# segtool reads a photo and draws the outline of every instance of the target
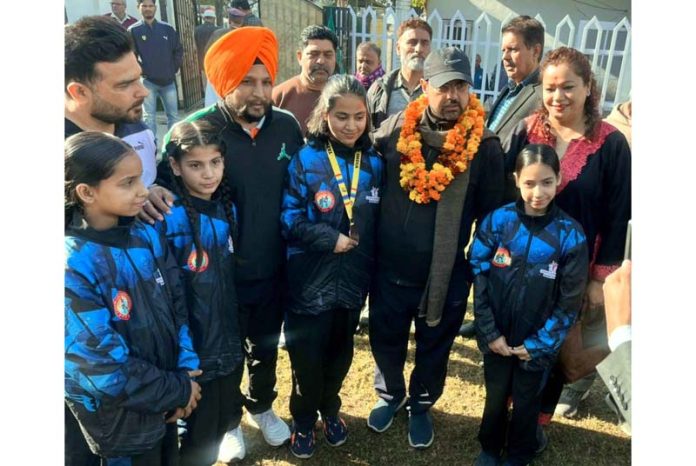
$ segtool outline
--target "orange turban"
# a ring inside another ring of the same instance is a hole
[[[257,59],[263,63],[269,72],[272,81],[275,81],[278,65],[278,43],[275,35],[269,28],[248,26],[235,29],[219,38],[209,49],[205,56],[204,65],[206,76],[218,95],[223,98],[236,88],[249,71]]]

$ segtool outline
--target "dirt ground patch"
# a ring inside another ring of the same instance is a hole
[[[247,447],[247,458],[236,464],[247,465],[462,465],[471,465],[479,451],[479,444],[476,437],[483,409],[485,394],[480,354],[474,341],[457,337],[451,355],[444,394],[433,408],[435,439],[432,447],[424,451],[417,451],[409,447],[407,437],[407,416],[403,412],[398,415],[389,430],[382,434],[372,433],[366,426],[366,419],[376,399],[372,386],[374,364],[366,334],[357,334],[355,342],[355,357],[341,393],[343,403],[341,414],[349,428],[349,439],[342,447],[332,448],[326,444],[321,433],[317,432],[318,449],[310,460],[296,459],[286,447],[272,448],[265,443],[260,432],[243,423]],[[532,464],[542,466],[558,466],[601,465],[618,466],[631,464],[631,439],[617,426],[615,415],[604,402],[605,386],[599,379],[594,382],[589,398],[583,402],[575,420],[555,418],[547,430],[550,440],[548,449]],[[286,351],[280,351],[278,366],[278,397],[273,408],[287,422],[291,421],[288,409],[289,395],[291,387],[289,358]],[[412,368],[414,346],[411,340],[406,372],[407,377]]]

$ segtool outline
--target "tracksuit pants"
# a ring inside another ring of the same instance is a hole
[[[533,459],[537,448],[536,428],[541,404],[541,394],[548,371],[532,371],[521,369],[519,357],[513,356],[502,356],[498,354],[483,354],[483,374],[486,387],[486,401],[479,431],[479,440],[484,451],[493,455],[499,455],[505,446],[506,435],[508,456],[505,464],[516,465],[525,465]],[[508,423],[508,399],[512,395],[512,415]]]
[[[285,324],[286,345],[289,353],[292,369],[292,389],[290,399],[290,409],[296,429],[306,433],[312,429],[317,419],[317,412],[321,412],[322,418],[337,416],[341,406],[339,391],[352,363],[354,346],[354,332],[359,320],[360,309],[339,309],[327,310],[317,315],[305,315],[292,312],[287,312]]]
[[[216,462],[220,445],[225,433],[234,429],[239,426],[242,415],[243,397],[240,391],[240,385],[244,367],[241,363],[233,373],[201,383],[202,397],[193,413],[186,420],[186,433],[182,435],[180,447],[180,466],[208,466]]]
[[[167,425],[164,437],[158,443],[154,448],[145,453],[138,455],[129,457],[105,458],[101,458],[101,466],[178,466],[179,462],[178,450],[177,423],[171,423]]]
[[[411,323],[415,319],[415,366],[411,374],[408,390],[409,399],[409,408],[413,414],[423,413],[432,407],[442,394],[445,382],[450,351],[465,314],[469,287],[462,272],[457,273],[453,272],[440,323],[434,327],[430,327],[426,324],[425,317],[418,317],[418,308],[424,289],[420,287],[408,287],[395,284],[378,273],[374,281],[370,294],[369,336],[372,353],[376,363],[374,385],[379,396],[387,401],[403,399],[406,394],[404,372]]]
[[[249,386],[243,393],[245,398],[244,405],[251,414],[258,414],[264,412],[271,408],[273,402],[277,396],[276,383],[277,348],[283,320],[283,310],[285,291],[285,279],[280,275],[271,279],[237,282],[236,287],[239,306],[238,311],[239,315],[240,333],[243,343],[249,379]]]

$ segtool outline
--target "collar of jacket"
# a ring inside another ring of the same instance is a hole
[[[219,202],[215,195],[209,200],[202,199],[194,196],[189,195],[189,197],[191,204],[196,211],[200,213],[211,217],[216,216],[218,209]],[[182,201],[179,197],[175,201],[176,204],[181,205]]]
[[[96,230],[89,226],[81,213],[75,211],[71,223],[66,230],[66,234],[77,236],[94,242],[108,246],[123,248],[127,246],[129,240],[131,228],[135,223],[135,217],[119,217],[117,226],[104,230]]]
[[[548,206],[547,211],[544,215],[538,216],[532,216],[525,213],[525,208],[524,201],[519,197],[515,203],[515,207],[522,223],[531,231],[539,230],[545,228],[556,216],[559,209],[554,200],[551,201]]]
[[[228,126],[245,134],[250,137],[243,129],[241,125],[234,119],[231,113],[226,106],[224,100],[219,100],[216,104],[218,108],[222,114],[226,122],[226,126]],[[272,121],[273,113],[273,106],[271,105],[269,109],[265,115],[265,119],[259,129],[261,131],[268,127]]]
[[[351,160],[353,155],[359,148],[357,142],[354,147],[349,147],[343,144],[332,137],[331,136],[330,140],[336,156],[346,159],[350,158]]]
[[[539,79],[540,67],[536,66],[538,67],[518,84],[510,80],[507,85],[511,95],[514,95],[520,92],[524,87],[529,85],[538,83]]]
[[[446,139],[447,133],[450,129],[454,127],[455,122],[438,118],[432,112],[429,106],[424,111],[418,128],[424,143],[428,146],[439,151],[442,147]]]

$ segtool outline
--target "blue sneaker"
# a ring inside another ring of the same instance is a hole
[[[327,416],[323,421],[323,433],[328,444],[333,447],[338,447],[346,442],[348,434],[346,423],[339,416]]]
[[[295,428],[292,433],[290,439],[290,450],[293,455],[299,458],[306,459],[312,457],[316,448],[315,434],[313,430],[306,432],[301,432]]]
[[[387,401],[381,398],[380,397],[372,409],[367,420],[367,426],[374,431],[380,433],[384,432],[391,426],[393,419],[396,414],[407,402],[407,397],[405,397],[399,401]]]
[[[409,413],[409,428],[408,439],[411,447],[419,449],[424,449],[429,447],[432,443],[434,439],[434,434],[431,413],[427,410],[426,412],[417,414]]]
[[[489,453],[482,450],[474,462],[474,466],[498,466],[500,462],[500,457]]]

